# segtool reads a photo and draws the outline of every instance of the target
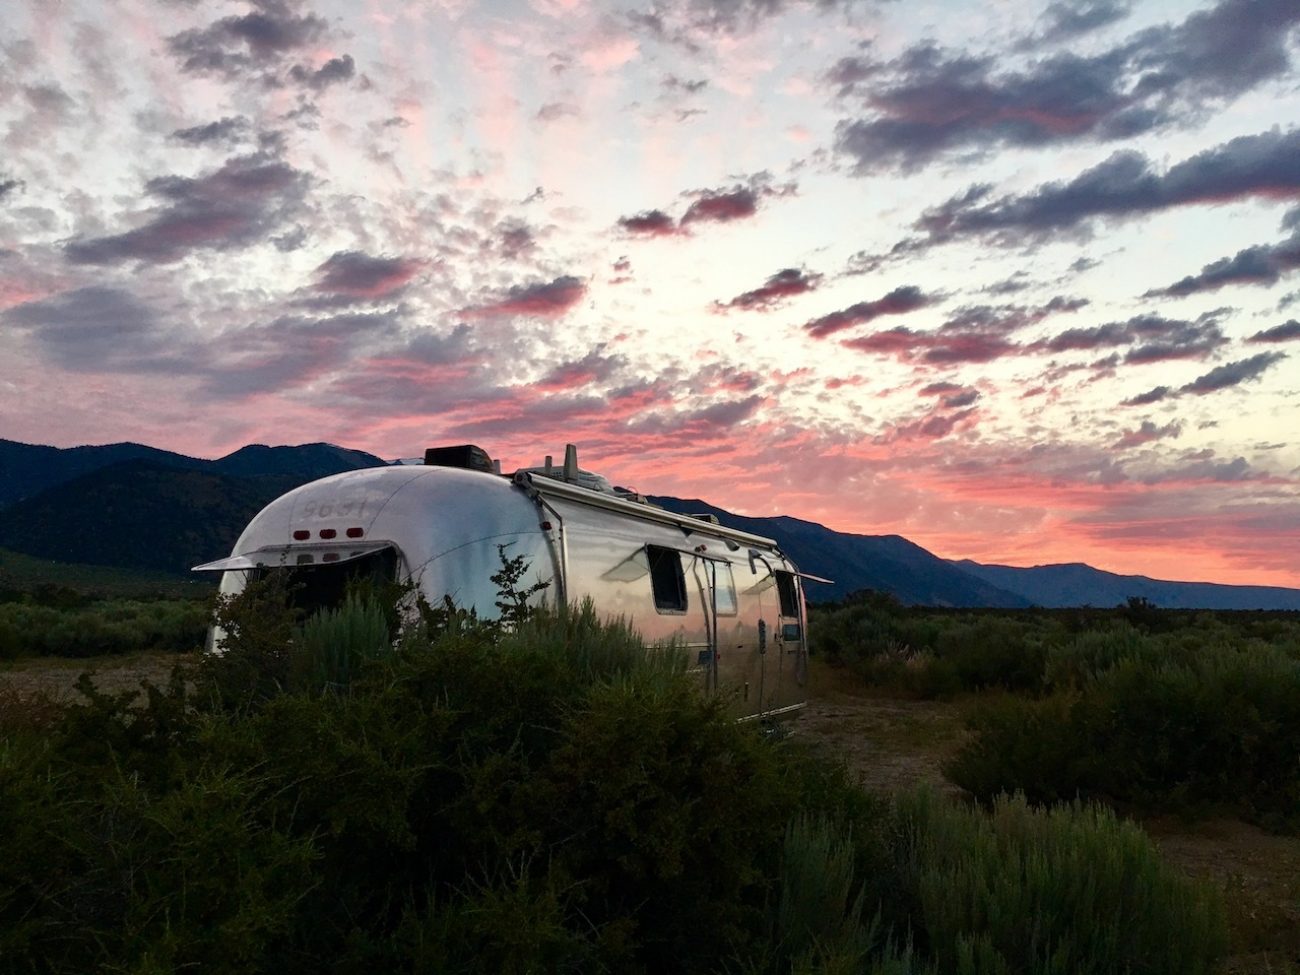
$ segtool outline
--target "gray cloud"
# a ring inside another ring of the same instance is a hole
[[[124,233],[96,238],[76,238],[65,245],[64,253],[71,262],[87,264],[116,264],[131,260],[159,263],[175,262],[197,248],[223,250],[253,244],[268,236],[302,200],[308,188],[308,176],[283,162],[260,154],[229,159],[220,168],[197,178],[170,176],[151,179],[146,185],[146,193],[162,201],[144,224]]]
[[[1130,406],[1138,406],[1149,405],[1163,400],[1171,395],[1172,391],[1170,387],[1162,385],[1154,388],[1145,393],[1140,394],[1123,401],[1121,405]]]
[[[64,292],[42,300],[22,304],[4,313],[5,321],[27,332],[53,363],[63,368],[76,371],[158,371],[172,368],[178,355],[162,355],[159,350],[169,346],[155,311],[124,290],[99,285]]]
[[[706,191],[690,204],[681,221],[682,225],[697,221],[728,222],[753,216],[756,212],[758,196],[752,188],[742,187],[726,191]]]
[[[0,177],[0,200],[4,200],[8,196],[21,190],[25,185],[23,180],[16,178],[6,178]]]
[[[464,315],[475,317],[520,316],[557,317],[566,313],[582,300],[586,292],[586,285],[583,280],[574,276],[566,275],[552,281],[511,287],[504,295],[479,305],[461,310]]]
[[[375,257],[354,251],[337,252],[318,267],[317,290],[360,299],[371,299],[388,297],[400,291],[423,266],[423,262],[413,258],[391,257]]]
[[[1268,368],[1287,357],[1282,352],[1264,352],[1246,359],[1218,366],[1182,387],[1179,392],[1202,395],[1258,379]]]
[[[847,308],[810,321],[803,326],[805,331],[814,338],[823,338],[852,327],[868,323],[884,315],[902,314],[922,308],[932,303],[934,299],[924,294],[917,286],[904,286],[895,289],[880,299],[857,303]]]
[[[1052,43],[1072,39],[1122,20],[1130,13],[1131,4],[1122,0],[1076,0],[1070,2],[1059,0],[1048,5],[1043,14],[1044,28],[1037,41]]]
[[[666,236],[679,232],[676,223],[673,218],[662,210],[655,209],[640,212],[632,216],[619,218],[618,224],[623,230],[629,233],[648,236]]]
[[[1204,266],[1198,274],[1190,275],[1167,287],[1147,292],[1148,297],[1178,297],[1215,290],[1225,286],[1242,284],[1272,286],[1286,273],[1300,268],[1300,229],[1287,239],[1275,244],[1254,246],[1243,249],[1233,256],[1220,259]],[[1288,212],[1287,218],[1300,213],[1300,207]]]
[[[1020,71],[1000,71],[996,59],[942,51],[931,43],[915,46],[888,64],[872,64],[860,59],[842,60],[826,77],[839,91],[856,90],[864,95],[867,115],[839,123],[836,150],[852,159],[859,175],[884,169],[912,170],[954,152],[985,152],[999,146],[1035,147],[1083,139],[1102,141],[1123,140],[1203,114],[1207,101],[1233,98],[1289,70],[1288,32],[1300,19],[1300,10],[1292,0],[1223,0],[1212,8],[1192,14],[1179,25],[1144,29],[1115,46],[1090,56],[1064,52],[1033,62]],[[1113,21],[1125,13],[1121,4],[1101,1],[1049,7],[1046,37],[1057,40]]]
[[[1265,342],[1272,343],[1285,341],[1300,340],[1300,321],[1292,319],[1284,323],[1258,332],[1250,337],[1247,341],[1254,343],[1260,343]]]
[[[313,15],[297,15],[281,0],[259,0],[255,9],[243,15],[226,17],[204,28],[186,31],[169,38],[168,47],[180,61],[184,70],[195,73],[235,76],[248,70],[272,66],[288,53],[307,46],[321,37],[328,26],[326,21]]]
[[[1125,449],[1144,445],[1161,439],[1178,437],[1182,433],[1183,425],[1178,421],[1173,421],[1163,426],[1158,426],[1150,420],[1143,420],[1138,428],[1124,432],[1119,439],[1113,446],[1117,449]]]
[[[818,287],[822,279],[821,274],[809,273],[801,268],[786,268],[775,273],[759,288],[746,292],[717,307],[728,309],[753,310],[768,311],[778,306],[787,298],[814,290]]]
[[[250,127],[249,120],[241,115],[237,117],[224,117],[208,124],[181,129],[173,131],[172,137],[191,145],[203,145],[216,142],[231,142],[242,138]]]
[[[923,243],[935,243],[961,236],[983,236],[997,243],[1012,245],[1053,235],[1086,230],[1089,221],[1098,218],[1121,219],[1171,207],[1224,202],[1252,197],[1270,199],[1300,196],[1300,128],[1281,132],[1276,129],[1257,135],[1239,137],[1188,158],[1160,174],[1139,151],[1121,151],[1066,183],[1048,183],[1025,195],[989,199],[991,188],[981,184],[925,213],[917,225],[928,237]]]
[[[319,91],[333,84],[349,81],[355,75],[355,65],[351,55],[345,54],[331,59],[314,71],[301,65],[294,65],[290,71],[291,79],[314,90]]]

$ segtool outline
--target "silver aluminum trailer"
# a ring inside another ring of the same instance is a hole
[[[489,578],[501,568],[499,545],[508,557],[523,556],[529,569],[524,585],[540,580],[550,584],[533,599],[540,605],[576,604],[589,597],[602,617],[624,617],[650,644],[676,639],[708,691],[725,695],[740,717],[775,717],[803,707],[807,667],[806,616],[800,573],[772,539],[721,526],[713,520],[668,512],[577,468],[575,451],[570,446],[565,466],[523,469],[507,477],[495,472],[484,454],[465,447],[430,451],[435,463],[366,469],[330,476],[292,490],[264,508],[242,533],[230,558],[196,567],[196,571],[222,571],[221,593],[240,593],[251,571],[288,570],[305,591],[308,606],[338,602],[350,578],[369,575],[396,581],[412,580],[431,603],[440,605],[444,596],[484,617],[496,617],[499,593]]]

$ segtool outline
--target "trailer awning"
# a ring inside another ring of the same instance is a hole
[[[292,568],[326,564],[336,564],[348,562],[394,547],[390,541],[374,541],[343,545],[294,545],[268,546],[240,555],[195,566],[190,571],[205,572],[245,571],[261,568]]]

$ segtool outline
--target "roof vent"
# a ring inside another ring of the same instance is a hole
[[[482,448],[475,445],[459,445],[427,448],[424,457],[424,465],[466,469],[489,473],[496,473],[495,465],[486,451]]]
[[[716,515],[709,513],[694,513],[689,517],[715,525],[720,525],[720,520]]]

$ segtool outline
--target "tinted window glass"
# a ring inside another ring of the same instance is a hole
[[[674,550],[648,545],[646,549],[650,567],[650,572],[656,610],[671,612],[687,610],[687,601],[685,581],[680,554]]]
[[[715,593],[716,607],[718,615],[737,615],[737,601],[734,581],[731,564],[726,563],[716,563],[716,588]]]
[[[795,578],[793,574],[777,570],[775,574],[779,596],[781,616],[792,617],[798,617],[798,599]]]

